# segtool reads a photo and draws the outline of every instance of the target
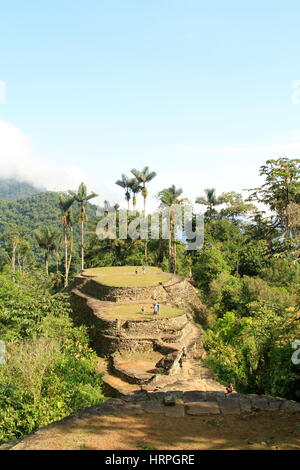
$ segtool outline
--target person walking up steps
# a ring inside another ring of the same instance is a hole
[[[153,315],[157,315],[158,313],[158,307],[157,303],[154,303],[153,306]]]

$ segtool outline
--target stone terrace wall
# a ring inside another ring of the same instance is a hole
[[[176,307],[184,309],[184,311],[189,312],[196,318],[196,320],[205,325],[209,315],[209,311],[207,307],[203,304],[201,300],[198,292],[186,279],[182,279],[182,281],[175,283],[171,285],[166,285],[162,287],[168,295],[168,297],[171,301],[172,298],[172,304]]]
[[[172,342],[179,341],[188,330],[191,324],[191,322],[186,314],[170,318],[157,318],[133,321],[116,319],[110,321],[105,318],[105,312],[103,312],[103,304],[99,301],[84,294],[78,290],[74,289],[71,296],[71,303],[73,311],[73,318],[76,325],[87,325],[89,328],[89,335],[93,349],[101,356],[108,356],[118,351],[129,352],[144,352],[155,350],[167,354],[173,351]]]
[[[109,321],[101,316],[99,308],[98,301],[90,298],[76,290],[72,290],[71,296],[72,316],[75,324],[88,326],[91,345],[98,355],[108,355],[115,351],[118,347],[118,338],[119,324],[117,320]]]
[[[154,318],[150,320],[137,320],[133,321],[129,320],[122,322],[122,328],[126,333],[126,335],[156,335],[171,333],[176,332],[183,329],[189,321],[185,313],[179,316],[170,318]]]
[[[91,278],[81,277],[82,281],[80,288],[80,290],[88,295],[92,296],[97,299],[104,301],[120,302],[137,301],[143,301],[146,299],[150,300],[158,299],[162,302],[166,300],[167,296],[164,290],[161,285],[149,287],[121,287],[107,286],[99,283]]]
[[[83,276],[77,276],[74,287],[87,295],[103,301],[108,301],[124,303],[132,301],[149,301],[156,300],[162,303],[169,304],[182,309],[186,312],[193,314],[199,322],[205,323],[209,314],[207,307],[202,303],[198,292],[187,280],[178,276],[173,283],[168,282],[159,284],[160,285],[149,287],[116,287],[103,285],[90,278]]]

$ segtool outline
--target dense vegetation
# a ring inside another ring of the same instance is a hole
[[[105,400],[101,393],[101,375],[96,375],[96,354],[89,348],[87,333],[85,327],[75,327],[70,318],[68,300],[62,294],[50,295],[48,291],[49,285],[41,273],[24,274],[13,277],[5,271],[0,277],[0,339],[5,342],[7,350],[6,364],[0,367],[0,444],[28,433],[39,427],[70,414],[82,408]]]
[[[269,160],[260,170],[265,181],[261,188],[250,190],[249,200],[244,201],[241,195],[233,192],[217,195],[215,189],[209,188],[204,191],[205,195],[197,198],[196,203],[205,206],[205,233],[204,246],[199,250],[187,253],[184,243],[176,239],[174,227],[169,240],[150,240],[146,243],[141,240],[122,239],[108,240],[98,240],[96,236],[91,240],[86,256],[89,266],[103,266],[133,264],[139,265],[146,262],[191,278],[199,289],[210,310],[210,319],[205,328],[205,345],[208,353],[206,361],[224,384],[233,383],[237,390],[255,393],[267,393],[300,400],[300,381],[299,366],[291,361],[293,341],[300,337],[299,307],[300,279],[300,160],[283,159]],[[158,200],[170,208],[170,219],[174,206],[186,204],[182,189],[171,186],[158,193]],[[135,207],[137,190],[132,179],[123,174],[117,184],[123,188],[128,207],[132,196],[133,209]],[[259,211],[252,202],[263,202],[269,214]],[[135,175],[150,174],[147,168],[141,172],[131,171]],[[151,173],[151,180],[156,174]]]
[[[35,231],[45,227],[56,229],[57,233],[56,242],[57,249],[53,249],[53,255],[50,259],[50,271],[58,273],[58,282],[62,284],[63,270],[57,268],[63,263],[63,235],[61,230],[62,224],[62,212],[59,205],[61,194],[49,191],[30,196],[23,199],[9,201],[0,199],[0,268],[9,263],[22,271],[23,268],[29,269],[32,265],[39,266],[44,256],[44,251],[39,245],[36,240]],[[73,220],[74,226],[73,235],[75,244],[73,254],[71,273],[79,272],[80,267],[80,262],[78,244],[80,237],[80,229],[78,223],[80,210],[78,205],[75,201],[73,209]],[[95,228],[96,214],[96,207],[88,203],[86,210],[88,221]]]
[[[159,204],[169,208],[169,239],[158,238],[149,240],[121,238],[119,232],[114,239],[100,239],[96,234],[96,223],[114,210],[118,221],[120,215],[119,206],[105,201],[100,215],[96,218],[96,208],[88,202],[97,195],[88,192],[83,182],[77,190],[62,194],[47,192],[16,201],[0,201],[1,266],[0,285],[0,339],[7,343],[8,359],[6,366],[0,366],[0,440],[4,441],[30,431],[35,428],[102,399],[100,388],[101,380],[95,373],[95,355],[88,347],[86,331],[81,328],[75,328],[70,320],[68,302],[62,295],[70,277],[82,267],[137,265],[153,265],[188,277],[199,290],[210,311],[205,330],[206,361],[225,385],[232,383],[238,391],[271,394],[300,400],[300,365],[292,362],[292,343],[300,337],[300,160],[282,158],[268,161],[259,171],[264,178],[263,185],[250,191],[248,201],[233,191],[217,196],[215,188],[206,188],[195,202],[204,207],[205,235],[203,248],[186,252],[184,238],[179,239],[174,215],[176,206],[187,205],[183,190],[172,185],[161,190],[157,196]],[[134,219],[137,197],[142,195],[144,210],[139,214],[145,221],[149,185],[157,174],[146,167],[141,171],[134,169],[130,178],[124,174],[116,184],[123,189],[128,212],[128,224]],[[264,203],[267,212],[258,211],[254,202]],[[44,263],[44,274],[39,270]],[[161,229],[161,220],[156,228]]]

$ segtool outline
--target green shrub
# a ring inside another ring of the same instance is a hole
[[[70,309],[67,296],[58,295],[52,296],[42,284],[40,290],[31,276],[25,276],[14,281],[7,276],[0,275],[0,338],[6,342],[6,364],[0,366],[0,444],[22,436],[40,427],[62,418],[84,407],[90,406],[105,400],[102,394],[102,374],[96,374],[97,355],[90,349],[86,327],[75,327],[69,315]]]

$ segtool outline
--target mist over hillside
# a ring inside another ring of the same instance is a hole
[[[37,194],[46,191],[46,189],[37,187],[27,182],[21,181],[14,178],[0,178],[0,199],[11,200],[19,200],[29,196]]]

